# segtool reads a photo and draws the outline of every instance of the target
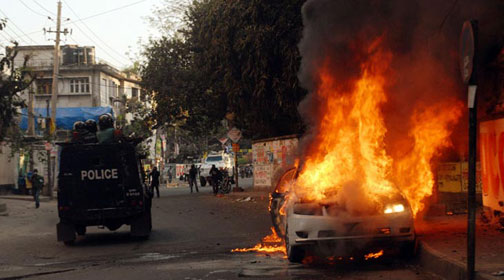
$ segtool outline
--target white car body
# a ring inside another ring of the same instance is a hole
[[[288,259],[293,262],[301,262],[307,250],[319,255],[343,257],[363,257],[364,252],[370,253],[375,249],[399,249],[401,253],[411,256],[415,253],[416,243],[413,214],[407,201],[401,197],[389,200],[382,213],[377,213],[373,215],[351,215],[334,203],[330,204],[310,203],[300,203],[294,192],[288,187],[296,177],[297,169],[293,168],[286,171],[278,181],[276,187],[271,196],[270,212],[274,226],[279,234],[285,238]]]
[[[394,212],[368,216],[351,216],[347,214],[342,214],[330,209],[337,206],[302,203],[288,203],[286,210],[286,241],[288,256],[291,261],[299,261],[305,250],[309,247],[316,250],[318,254],[344,256],[358,256],[363,252],[378,248],[405,246],[414,246],[415,236],[413,216],[409,206],[406,202],[391,205],[401,212]],[[321,209],[314,211],[317,207]]]
[[[219,169],[226,169],[231,172],[233,169],[233,160],[231,156],[231,155],[221,152],[223,153],[211,153],[205,158],[204,162],[202,162],[200,169],[200,176],[205,177],[206,177],[210,176],[209,172],[212,166],[213,165],[214,165]]]

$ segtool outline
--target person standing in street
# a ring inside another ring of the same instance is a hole
[[[212,165],[211,169],[210,169],[209,173],[211,177],[211,183],[213,190],[214,195],[217,195],[218,191],[218,188],[220,180],[222,180],[222,174],[219,169],[217,169],[215,165]]]
[[[38,170],[36,169],[34,169],[31,178],[32,188],[32,192],[35,202],[36,209],[40,207],[39,195],[40,197],[40,191],[42,190],[44,183],[44,179],[42,176],[38,175]]]
[[[152,169],[152,170],[149,175],[151,183],[151,189],[154,194],[154,187],[156,190],[157,195],[158,199],[160,197],[159,190],[159,182],[160,172],[158,171],[156,166],[155,165]]]
[[[190,169],[189,172],[189,184],[191,193],[193,193],[193,185],[195,186],[196,192],[199,192],[197,181],[197,175],[198,171],[195,166],[196,165],[192,164]]]

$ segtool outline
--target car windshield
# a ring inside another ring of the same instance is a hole
[[[206,161],[209,162],[214,162],[221,161],[223,160],[222,156],[210,156],[212,157],[208,157]]]

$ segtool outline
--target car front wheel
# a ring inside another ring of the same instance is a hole
[[[305,256],[305,250],[303,247],[299,246],[292,246],[289,241],[289,238],[288,229],[286,229],[285,241],[286,245],[287,257],[290,262],[299,263],[301,263]]]

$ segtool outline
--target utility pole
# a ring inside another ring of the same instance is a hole
[[[51,117],[50,121],[56,123],[56,109],[57,101],[58,87],[59,65],[59,56],[61,25],[61,8],[62,4],[61,1],[58,1],[57,12],[57,19],[56,32],[55,30],[56,36],[55,45],[53,59],[53,66],[52,85],[51,108]],[[52,137],[55,130],[50,132]],[[53,31],[48,31],[51,32]]]
[[[52,174],[51,165],[52,167],[51,159],[51,155],[52,145],[48,141],[46,148],[47,158],[48,178],[48,193],[51,199],[53,198],[52,191]],[[50,124],[51,120],[50,118],[46,118],[46,132],[49,137],[50,131]],[[48,116],[49,112],[49,99],[47,99],[46,102],[46,113]]]
[[[58,1],[57,8],[57,14],[56,31],[50,30],[46,32],[52,33],[56,33],[55,45],[53,57],[53,68],[52,83],[51,108],[51,113],[49,119],[49,112],[47,112],[48,122],[48,136],[50,141],[55,139],[54,134],[56,130],[56,113],[58,93],[59,62],[60,38],[61,33],[67,34],[67,29],[61,32],[61,9],[62,5],[61,1]],[[53,182],[51,166],[51,151],[49,150],[47,154],[48,158],[48,162],[49,186],[49,195],[52,200],[53,196]],[[51,149],[53,145],[50,145]]]
[[[28,109],[28,129],[27,133],[29,136],[33,136],[35,134],[34,123],[33,103],[33,87],[34,86],[30,85],[29,90]]]

